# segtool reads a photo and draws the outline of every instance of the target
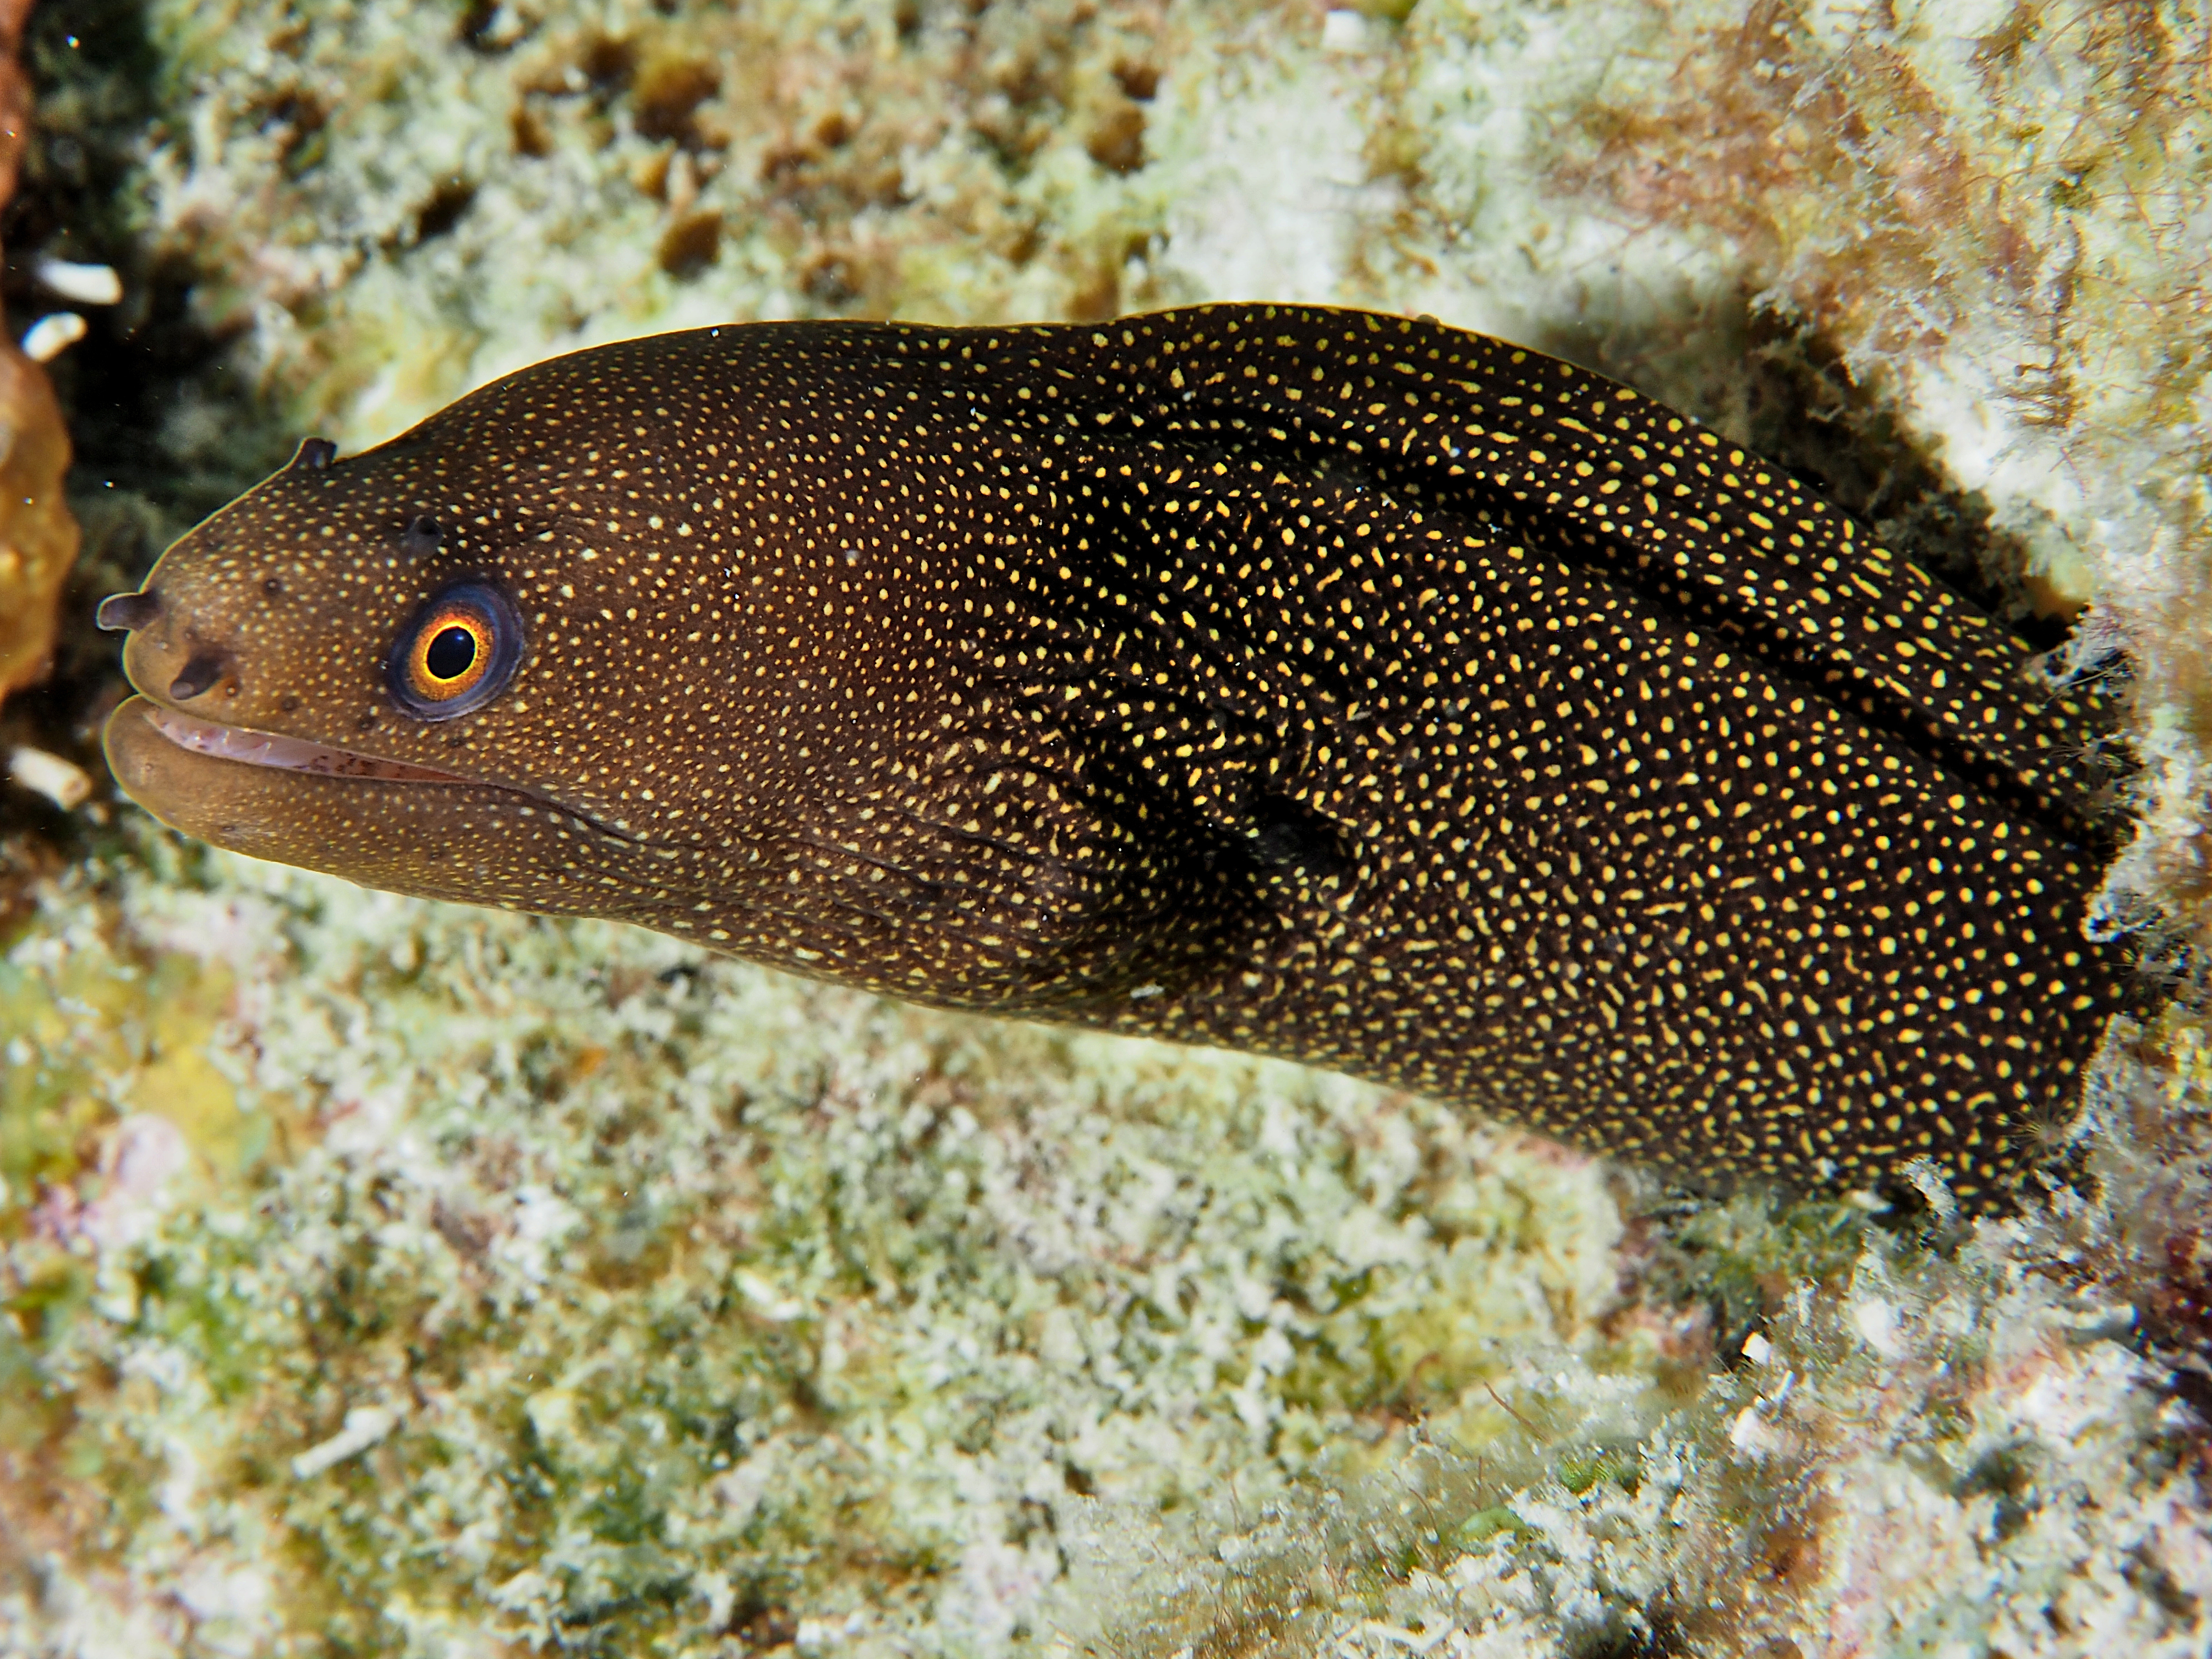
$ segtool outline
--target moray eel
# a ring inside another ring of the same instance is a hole
[[[2099,827],[2087,712],[2030,675],[2025,647],[1794,479],[1669,410],[1567,362],[1432,323],[1335,310],[1221,305],[1088,325],[967,329],[827,322],[726,326],[622,342],[544,362],[473,392],[395,441],[343,460],[323,441],[171,547],[140,592],[106,602],[135,687],[105,738],[121,787],[168,824],[228,848],[416,895],[634,922],[784,969],[918,1002],[1279,1054],[1468,1105],[1704,1182],[1753,1175],[1814,1190],[1888,1183],[1925,1158],[1969,1205],[2003,1204],[2133,984],[2127,962],[2083,927],[2111,837]]]

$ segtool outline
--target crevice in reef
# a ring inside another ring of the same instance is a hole
[[[1633,385],[1651,386],[1643,367],[1678,360],[1686,332],[1733,334],[1735,349],[1699,351],[1702,383],[1653,392],[1797,476],[1865,523],[1881,540],[2003,622],[2035,650],[2050,650],[2067,636],[2074,611],[2026,577],[2031,557],[2020,539],[1994,525],[1989,499],[1956,483],[1883,394],[1852,377],[1837,343],[1815,327],[1776,306],[1747,298],[1733,316],[1654,317],[1631,323],[1615,318],[1556,324],[1528,343]]]
[[[283,433],[275,410],[229,358],[236,337],[205,327],[191,302],[197,274],[185,260],[153,258],[140,232],[132,173],[147,145],[160,140],[160,64],[143,0],[83,0],[33,9],[21,52],[33,88],[35,117],[15,195],[0,222],[0,296],[16,330],[62,303],[39,282],[38,266],[48,258],[112,265],[123,280],[119,304],[82,307],[87,333],[46,367],[65,413],[75,452],[67,496],[83,529],[83,545],[64,597],[61,629],[47,680],[13,695],[0,711],[0,754],[27,744],[66,757],[89,773],[103,797],[110,788],[98,746],[100,723],[125,693],[116,641],[93,628],[91,610],[103,594],[136,586],[167,542],[284,460]],[[100,809],[66,812],[26,789],[0,789],[0,930],[24,881],[80,852],[106,819]]]

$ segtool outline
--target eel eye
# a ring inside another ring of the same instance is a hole
[[[453,718],[483,706],[504,688],[520,657],[522,641],[520,618],[505,596],[483,582],[470,581],[448,588],[422,606],[399,640],[387,667],[390,689],[403,709],[420,719],[434,721]]]

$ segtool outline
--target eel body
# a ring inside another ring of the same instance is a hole
[[[1225,306],[1079,326],[968,329],[837,323],[737,325],[631,340],[543,362],[477,391],[392,442],[343,460],[321,444],[178,542],[138,592],[107,602],[136,687],[106,733],[122,787],[167,823],[227,847],[415,894],[636,922],[776,966],[917,1001],[1276,1054],[1443,1097],[1703,1180],[1750,1173],[1827,1189],[1882,1182],[1924,1158],[1969,1204],[2001,1203],[2132,988],[2121,953],[2082,928],[2105,859],[2082,709],[2029,675],[2024,646],[1796,481],[1668,410],[1575,366],[1430,322],[1322,309]]]

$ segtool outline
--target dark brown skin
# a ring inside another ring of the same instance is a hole
[[[1821,1189],[1880,1182],[1926,1157],[1969,1204],[2002,1203],[2130,988],[2121,954],[2081,933],[2107,845],[2088,817],[2084,712],[2029,676],[2019,642],[1792,481],[1661,407],[1568,364],[1428,323],[1312,309],[1221,307],[1093,326],[969,331],[841,324],[750,325],[624,343],[539,364],[466,398],[398,441],[342,461],[317,448],[183,538],[107,620],[133,629],[107,752],[125,789],[170,824],[224,846],[409,893],[637,922],[774,965],[918,1001],[1274,1053],[1437,1095],[1703,1180],[1754,1173]]]

